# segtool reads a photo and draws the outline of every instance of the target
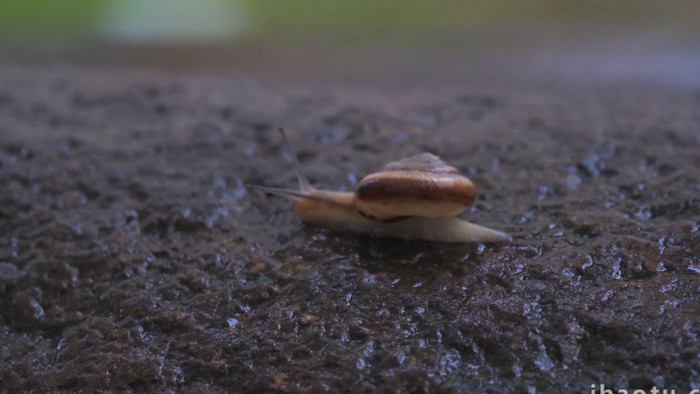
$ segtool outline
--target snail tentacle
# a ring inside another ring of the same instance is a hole
[[[280,195],[297,201],[302,200],[308,200],[333,205],[343,205],[344,201],[338,199],[337,195],[343,194],[351,196],[351,193],[320,191],[312,188],[310,191],[300,191],[289,189],[268,187],[248,184],[247,187],[264,192],[269,194]]]
[[[256,185],[252,185],[248,184],[246,186],[252,189],[261,191],[270,194],[279,195],[291,198],[292,199],[314,199],[309,194],[301,191],[289,189],[268,187],[264,186]]]
[[[250,188],[262,191],[266,193],[284,196],[294,200],[308,200],[325,203],[333,205],[342,204],[343,202],[338,200],[337,195],[340,193],[332,192],[320,191],[312,187],[309,182],[302,169],[294,150],[286,137],[284,129],[280,127],[278,131],[282,137],[286,148],[291,154],[295,170],[299,185],[299,190],[295,190],[282,188],[277,188],[255,185],[246,185]]]
[[[296,175],[298,179],[300,190],[303,192],[314,190],[314,189],[310,184],[307,177],[305,175],[302,170],[296,154],[288,140],[285,133],[284,129],[280,127],[278,131],[282,137],[287,150],[290,152],[294,164]]]

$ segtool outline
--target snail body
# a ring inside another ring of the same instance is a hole
[[[340,192],[315,189],[311,187],[293,153],[294,163],[300,187],[298,191],[260,186],[249,186],[267,193],[282,195],[295,201],[295,213],[304,222],[334,229],[383,237],[446,242],[504,242],[512,239],[508,234],[461,220],[456,217],[473,203],[476,193],[474,183],[433,154],[425,153],[387,164],[383,171],[369,175],[362,179],[354,192]],[[288,149],[292,151],[282,129],[279,129]]]

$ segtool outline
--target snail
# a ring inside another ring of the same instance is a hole
[[[506,242],[513,239],[508,234],[461,220],[456,217],[471,205],[476,195],[475,186],[470,180],[436,156],[429,153],[425,153],[387,164],[382,171],[368,175],[360,181],[354,193],[320,190],[313,188],[303,173],[300,164],[281,127],[279,131],[287,149],[292,153],[293,161],[299,184],[299,190],[284,189],[253,185],[248,187],[268,193],[285,196],[295,201],[296,214],[302,221],[336,230],[367,234],[380,237],[447,242]]]

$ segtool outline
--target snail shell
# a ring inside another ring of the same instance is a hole
[[[473,203],[476,193],[475,187],[469,179],[459,174],[458,170],[448,165],[438,157],[429,153],[424,153],[398,161],[388,163],[381,172],[371,174],[362,179],[355,191],[355,207],[365,216],[380,220],[390,220],[394,218],[411,216],[430,217],[450,217],[457,216]]]
[[[388,163],[381,172],[370,174],[361,180],[354,193],[319,190],[311,187],[294,154],[294,163],[300,187],[299,191],[250,185],[249,187],[269,193],[283,195],[295,201],[296,214],[302,221],[338,230],[356,232],[385,237],[450,242],[504,242],[512,239],[508,234],[461,220],[456,217],[473,203],[476,193],[475,185],[456,169],[430,153],[424,153],[398,161]],[[287,148],[292,152],[283,130],[279,129]]]

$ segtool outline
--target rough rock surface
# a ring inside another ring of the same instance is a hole
[[[207,391],[281,391],[512,392],[590,391],[592,383],[618,389],[700,388],[700,101],[697,82],[614,78],[615,84],[594,73],[578,80],[562,78],[543,83],[530,73],[519,78],[517,66],[503,75],[481,62],[472,68],[483,71],[453,82],[427,78],[412,86],[408,77],[377,83],[389,70],[379,68],[376,82],[360,74],[358,82],[322,74],[323,83],[305,83],[315,76],[273,75],[246,65],[227,74],[199,69],[162,71],[167,68],[91,65],[89,60],[52,62],[5,59],[0,68],[0,379],[7,392],[30,390]],[[463,215],[473,222],[510,232],[515,240],[507,245],[460,245],[376,239],[301,225],[284,199],[247,191],[245,183],[296,187],[290,159],[274,129],[284,125],[312,184],[328,189],[351,190],[358,179],[389,161],[425,151],[435,153],[470,177],[480,192],[472,210]]]

